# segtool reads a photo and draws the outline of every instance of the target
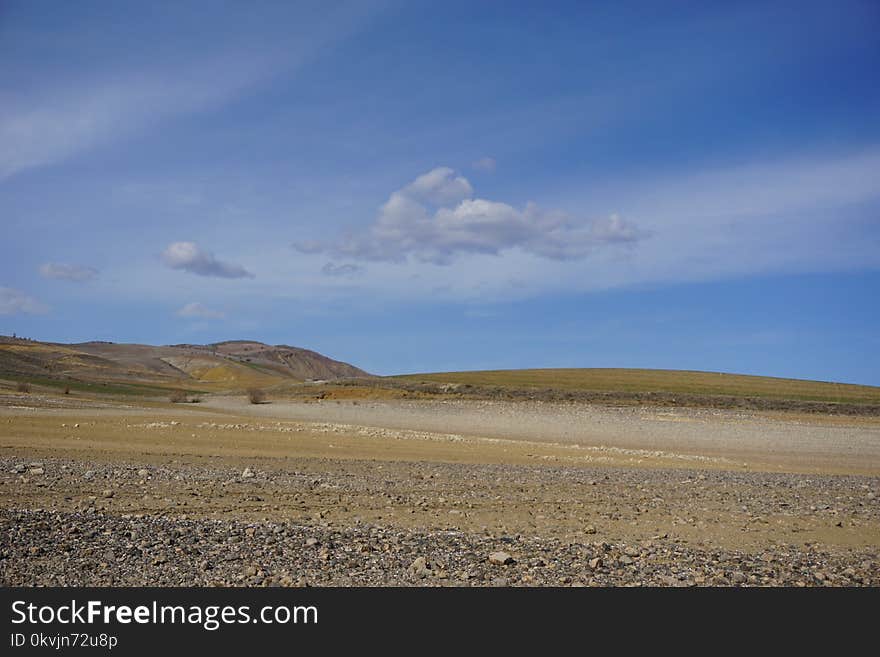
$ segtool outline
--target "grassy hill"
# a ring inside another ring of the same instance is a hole
[[[184,345],[158,346],[104,342],[69,344],[48,343],[0,336],[0,378],[9,381],[23,381],[51,387],[69,387],[74,390],[127,394],[154,395],[170,390],[184,390],[190,392],[219,392],[257,387],[272,387],[283,383],[319,379],[332,380],[344,377],[368,376],[365,372],[349,364],[334,360],[312,351],[284,345],[273,346],[251,341],[235,341],[204,345]]]
[[[397,381],[416,384],[425,383],[532,391],[547,390],[602,394],[615,393],[628,393],[632,395],[670,395],[751,398],[834,403],[880,405],[880,387],[793,379],[707,372],[666,370],[585,368],[581,369],[542,369],[475,371],[417,374],[391,377]]]

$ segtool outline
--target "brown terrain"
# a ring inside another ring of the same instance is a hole
[[[801,397],[767,397],[758,380],[740,397],[771,401],[766,405],[710,404],[712,399],[737,399],[728,389],[707,390],[699,377],[674,376],[696,390],[584,390],[562,379],[559,388],[499,382],[463,383],[453,375],[375,379],[352,367],[308,351],[243,342],[163,347],[98,343],[56,345],[8,340],[0,344],[0,583],[6,585],[602,585],[845,585],[880,586],[880,414],[872,411],[876,389],[844,391],[823,399],[824,385],[789,384]],[[267,393],[266,403],[250,404],[244,390],[259,384]],[[168,393],[184,389],[201,403],[171,403]]]

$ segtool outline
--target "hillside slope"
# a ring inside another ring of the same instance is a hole
[[[445,391],[501,391],[530,393],[541,399],[543,393],[554,391],[559,398],[600,399],[602,395],[616,395],[622,398],[646,399],[650,396],[667,398],[668,402],[691,400],[701,396],[716,398],[746,399],[751,398],[839,404],[880,405],[880,388],[872,386],[711,372],[635,369],[580,368],[576,369],[534,369],[430,373],[396,376],[394,380],[406,385],[441,385]]]
[[[0,336],[0,377],[16,380],[27,379],[46,382],[67,380],[168,388],[182,387],[207,391],[218,391],[256,386],[270,386],[285,382],[314,379],[329,380],[350,377],[367,377],[367,373],[347,363],[335,360],[313,351],[285,345],[273,346],[253,341],[231,341],[205,345],[183,345],[158,346],[104,342],[90,342],[75,344],[48,343]]]

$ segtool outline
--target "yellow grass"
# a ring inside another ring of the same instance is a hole
[[[880,404],[880,387],[791,379],[706,372],[665,370],[584,368],[580,369],[540,369],[477,371],[417,374],[394,377],[402,380],[487,386],[605,392],[649,393],[654,392],[701,395],[721,395],[743,397],[761,397],[810,401]]]

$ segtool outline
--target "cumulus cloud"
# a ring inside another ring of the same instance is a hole
[[[438,205],[447,205],[473,196],[473,189],[467,179],[458,175],[451,169],[447,167],[438,167],[418,177],[411,183],[395,194],[407,198]]]
[[[411,256],[420,261],[448,265],[456,255],[470,253],[497,255],[504,251],[517,248],[527,253],[554,260],[580,259],[599,247],[616,243],[634,243],[646,234],[617,215],[595,220],[576,219],[564,213],[545,210],[530,202],[522,210],[502,202],[473,198],[473,190],[469,182],[449,168],[441,167],[420,176],[407,186],[392,193],[380,210],[378,218],[366,233],[349,235],[331,243],[307,242],[293,246],[303,253],[326,253],[354,259],[388,261],[402,261]]]
[[[191,302],[182,307],[176,312],[177,316],[187,318],[214,319],[221,319],[225,318],[225,313],[210,309],[198,302]]]
[[[364,267],[353,264],[341,264],[337,265],[332,262],[328,262],[323,266],[322,271],[323,274],[329,276],[350,276],[360,272],[364,271]]]
[[[219,260],[211,253],[201,250],[194,242],[174,242],[167,247],[162,255],[162,259],[169,268],[182,270],[199,275],[227,278],[253,278],[253,274],[241,266]]]
[[[63,280],[75,282],[82,282],[90,280],[96,277],[99,273],[96,269],[89,267],[60,263],[45,263],[40,268],[40,272],[43,277],[48,279]]]
[[[0,315],[31,314],[42,314],[48,312],[48,307],[23,293],[21,291],[6,287],[0,287]]]
[[[472,168],[476,170],[485,172],[490,173],[494,172],[497,164],[495,159],[490,157],[484,157],[475,161],[471,164]]]

